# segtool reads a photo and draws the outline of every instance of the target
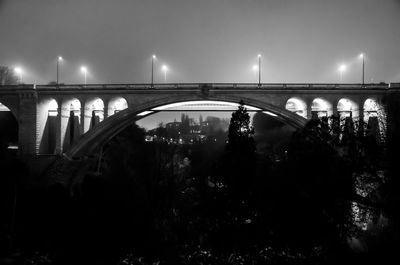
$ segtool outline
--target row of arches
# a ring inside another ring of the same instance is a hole
[[[87,99],[83,104],[78,98],[72,98],[64,99],[60,105],[55,98],[45,98],[40,101],[38,106],[38,124],[40,125],[38,138],[39,148],[39,153],[44,154],[53,154],[68,149],[78,140],[79,136],[89,131],[92,127],[101,122],[107,117],[111,116],[124,109],[128,108],[128,102],[122,97],[116,97],[109,100],[107,105],[99,96]]]
[[[89,131],[92,127],[101,122],[108,117],[124,109],[128,108],[128,103],[124,97],[116,97],[103,99],[97,96],[89,97],[84,100],[71,96],[60,99],[49,97],[40,97],[37,104],[37,113],[36,150],[41,154],[50,154],[61,153],[68,150],[73,144],[77,142],[81,135]],[[378,117],[379,111],[383,109],[374,98],[369,98],[360,103],[348,98],[343,98],[339,100],[334,104],[324,98],[320,97],[315,98],[311,101],[307,101],[299,97],[293,97],[283,102],[283,107],[285,107],[285,111],[295,113],[301,117],[307,119],[318,117],[329,116],[338,113],[341,117],[353,119],[355,120],[361,118],[368,123],[371,117]]]
[[[310,119],[311,118],[320,118],[325,116],[328,117],[333,115],[334,111],[332,103],[325,99],[321,98],[316,98],[312,101],[311,106],[311,110],[309,114],[308,111],[306,102],[302,99],[297,97],[294,97],[287,100],[285,108],[290,111],[295,113],[302,117]],[[348,98],[343,98],[338,101],[336,108],[338,113],[341,118],[345,118],[349,117],[356,120],[360,118],[360,106],[354,101]],[[377,117],[378,113],[381,107],[375,99],[369,98],[363,102],[362,111],[362,115],[364,122],[368,122],[370,117]]]

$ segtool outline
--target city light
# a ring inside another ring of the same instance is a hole
[[[59,64],[63,59],[60,55],[57,60],[57,69],[56,73],[57,72],[56,81],[57,87],[59,83]]]
[[[156,55],[154,54],[152,55],[151,68],[151,87],[155,86],[154,85],[154,60],[156,59]]]
[[[164,81],[166,84],[167,80],[167,75],[168,67],[165,65],[162,66],[162,70],[164,73]]]
[[[258,65],[254,65],[253,64],[252,69],[254,73],[254,78],[255,76],[254,82],[257,82],[258,78],[257,80],[258,76],[258,72],[259,68]]]
[[[361,79],[363,86],[365,82],[365,57],[364,53],[361,53],[359,56],[360,59],[362,59],[362,81]]]
[[[258,54],[258,84],[260,87],[261,83],[261,56],[262,58],[261,54]]]
[[[22,80],[23,71],[21,67],[15,67],[14,70],[14,72],[19,76],[19,80],[21,84],[22,82],[23,78]]]
[[[80,71],[81,69],[81,71],[84,75],[84,83],[86,86],[87,82],[87,70],[86,66],[81,66]]]
[[[342,82],[343,78],[343,72],[346,71],[347,67],[345,64],[341,64],[338,69],[338,70],[340,74],[340,82]]]

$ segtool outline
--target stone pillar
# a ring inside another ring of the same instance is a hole
[[[38,130],[39,124],[37,124],[37,91],[33,90],[25,90],[18,92],[19,98],[19,116],[18,120],[19,126],[19,154],[23,156],[28,155],[36,155],[39,151],[36,139],[37,139]]]
[[[62,154],[62,144],[63,142],[61,125],[62,127],[62,109],[61,107],[62,101],[58,101],[61,103],[58,106],[57,110],[57,114],[56,133],[56,149],[55,153],[58,154]]]
[[[103,113],[104,117],[103,120],[109,117],[109,110],[108,108],[109,100],[110,99],[107,98],[103,99],[104,108],[103,109]]]
[[[313,99],[311,98],[307,98],[306,102],[306,106],[307,110],[305,111],[307,111],[307,115],[306,119],[311,120],[312,116],[312,105]]]
[[[358,119],[358,132],[361,134],[365,133],[364,132],[364,123],[365,125],[364,118],[364,101],[365,100],[361,99],[357,101],[359,114]]]
[[[338,109],[337,110],[338,100],[336,99],[332,101],[332,115],[335,116],[339,116]]]
[[[68,122],[70,115],[70,109],[68,105],[68,103],[62,103],[60,111],[60,150],[59,148],[60,154],[64,152],[65,141],[67,140],[68,143],[66,144],[69,144],[69,138],[67,137],[66,136],[68,132],[67,131]]]
[[[80,134],[75,137],[75,141],[82,135],[85,133],[85,123],[88,123],[88,128],[90,125],[90,120],[86,121],[85,118],[86,110],[85,105],[86,105],[84,101],[83,104],[81,102],[80,114],[80,118],[79,124],[80,122],[79,133]]]

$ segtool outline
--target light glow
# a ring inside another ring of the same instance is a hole
[[[345,64],[343,64],[339,66],[338,70],[341,72],[342,72],[346,71],[347,67]]]
[[[14,69],[15,73],[19,74],[20,76],[22,73],[23,72],[21,67],[15,67]]]
[[[144,111],[136,115],[139,116],[145,116],[150,114],[154,112],[155,111]]]
[[[302,100],[298,98],[290,98],[287,102],[285,108],[286,109],[297,114],[298,115],[303,117],[306,118],[307,114],[307,110],[306,103]]]
[[[215,107],[218,108],[227,108],[227,111],[231,111],[231,110],[235,111],[239,105],[238,103],[227,102],[221,101],[191,101],[187,102],[182,102],[169,104],[162,106],[156,107],[150,110],[156,111],[167,110],[171,110],[179,108],[192,107],[196,107],[200,108],[205,107],[204,111],[205,110],[210,107],[210,105]],[[252,111],[260,111],[261,109],[254,107],[246,105],[245,104],[246,109]]]
[[[276,117],[277,117],[277,115],[271,112],[267,111],[263,111],[263,113],[264,113],[271,116]]]

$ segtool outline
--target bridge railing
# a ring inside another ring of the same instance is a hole
[[[369,83],[365,84],[349,83],[344,84],[328,83],[260,83],[262,84],[254,83],[167,83],[163,84],[153,84],[155,85],[148,84],[72,84],[48,85],[37,85],[29,84],[0,86],[0,91],[11,91],[19,89],[24,90],[36,89],[39,90],[61,90],[65,89],[72,90],[144,90],[155,89],[153,90],[162,89],[199,89],[203,88],[216,89],[238,89],[242,90],[249,89],[267,89],[286,90],[284,89],[321,90],[348,89],[387,89],[392,88],[396,89],[400,88],[400,83]]]

